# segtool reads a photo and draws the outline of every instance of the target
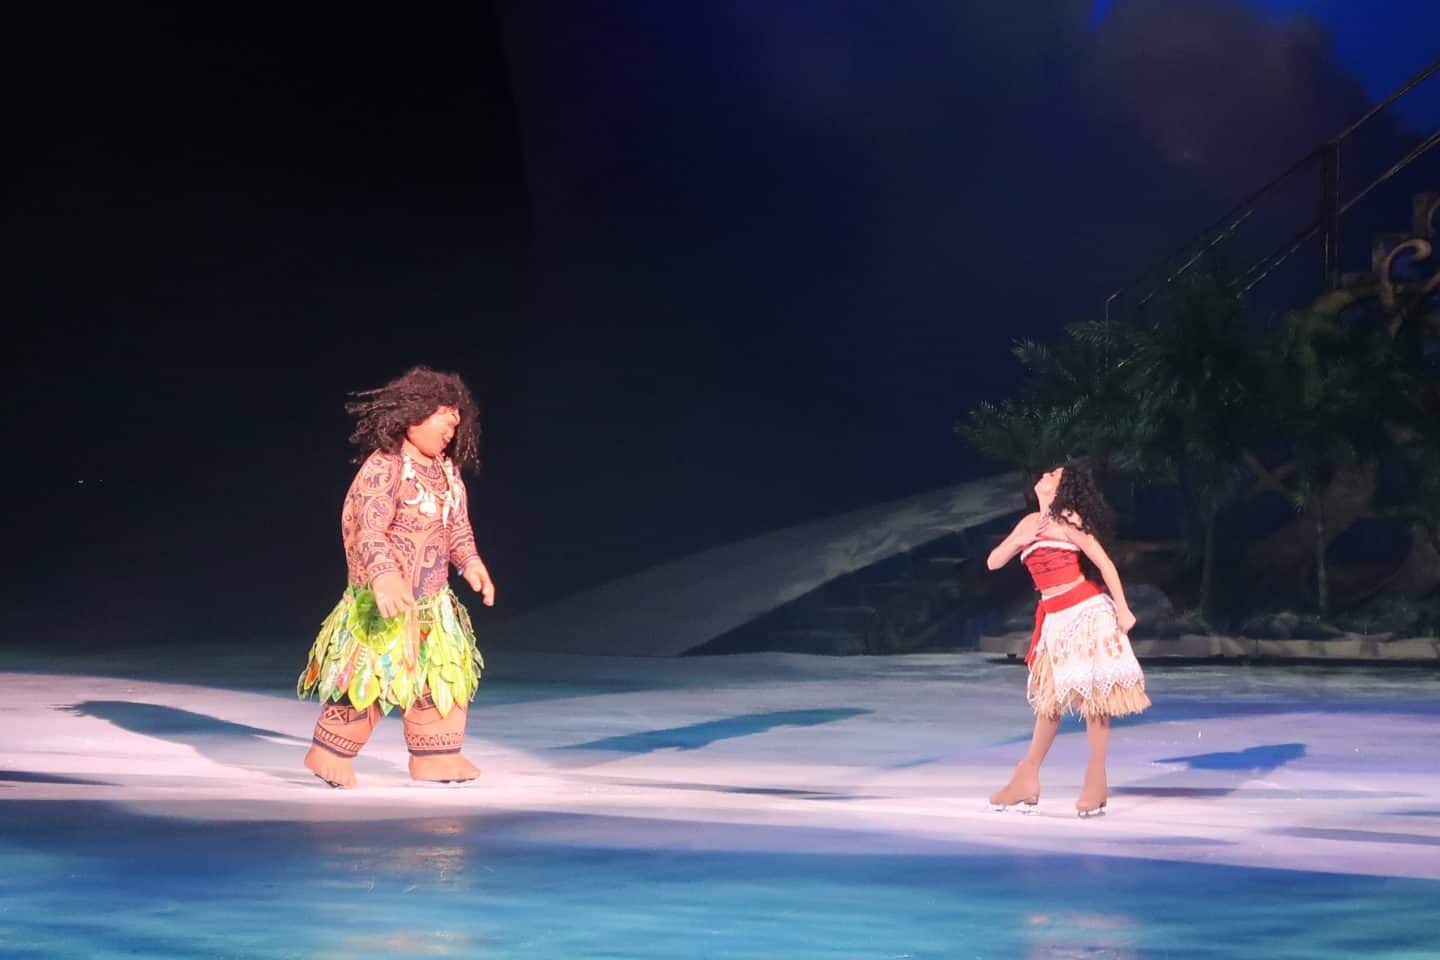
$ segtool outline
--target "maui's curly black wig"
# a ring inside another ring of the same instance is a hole
[[[1114,514],[1095,482],[1087,461],[1072,458],[1062,464],[1063,470],[1050,511],[1053,516],[1062,518],[1100,540],[1107,540],[1113,532]]]
[[[424,366],[416,366],[380,388],[354,392],[355,400],[346,404],[346,410],[358,420],[349,441],[358,448],[357,463],[377,449],[389,453],[399,453],[409,428],[423,422],[442,406],[454,407],[460,414],[460,422],[445,453],[462,469],[476,471],[480,466],[479,444],[480,424],[478,407],[464,381],[455,373],[437,371]]]

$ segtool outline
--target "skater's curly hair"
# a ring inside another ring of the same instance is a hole
[[[382,387],[351,393],[356,399],[346,404],[346,410],[358,420],[349,441],[358,448],[356,461],[361,462],[375,449],[398,455],[409,428],[423,422],[443,405],[459,410],[460,422],[445,453],[462,469],[476,471],[479,467],[479,410],[466,384],[457,374],[439,371],[423,366],[416,366]]]
[[[1095,482],[1088,464],[1084,459],[1071,459],[1061,464],[1063,471],[1050,510],[1052,515],[1063,519],[1100,540],[1107,540],[1113,531],[1114,515]]]

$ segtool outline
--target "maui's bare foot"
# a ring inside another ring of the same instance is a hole
[[[1001,811],[1013,806],[1022,805],[1027,808],[1036,806],[1040,791],[1040,783],[1037,769],[1023,763],[1017,766],[1009,782],[1000,790],[990,795],[989,800],[992,809]]]
[[[411,756],[409,763],[410,776],[415,780],[441,782],[457,782],[474,780],[480,776],[481,770],[459,753],[430,756]]]
[[[356,784],[352,761],[368,740],[381,715],[380,707],[374,703],[364,710],[357,710],[347,702],[328,702],[323,705],[312,739],[312,745],[305,758],[305,765],[318,777],[333,787],[353,788]]]
[[[1105,772],[1101,770],[1096,772],[1087,769],[1081,791],[1076,803],[1077,815],[1083,818],[1104,815],[1108,797],[1108,787]]]
[[[481,771],[460,753],[466,729],[467,709],[457,703],[443,716],[426,690],[404,714],[405,738],[410,753],[409,770],[413,779],[424,781],[452,782],[475,780]]]
[[[304,759],[305,766],[319,778],[331,786],[337,788],[354,788],[356,784],[352,761],[335,755],[317,746],[311,746]]]

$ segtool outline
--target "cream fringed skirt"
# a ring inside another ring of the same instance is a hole
[[[1038,716],[1058,716],[1071,712],[1086,717],[1121,716],[1143,712],[1151,703],[1144,689],[1144,677],[1126,635],[1119,630],[1113,602],[1107,595],[1096,595],[1068,608],[1046,613],[1030,669],[1026,698]]]

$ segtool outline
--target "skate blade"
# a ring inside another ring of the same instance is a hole
[[[1033,814],[1038,803],[1038,799],[1030,799],[1011,804],[1001,804],[989,803],[991,811],[1001,813],[1018,809],[1019,814],[1026,815]]]

